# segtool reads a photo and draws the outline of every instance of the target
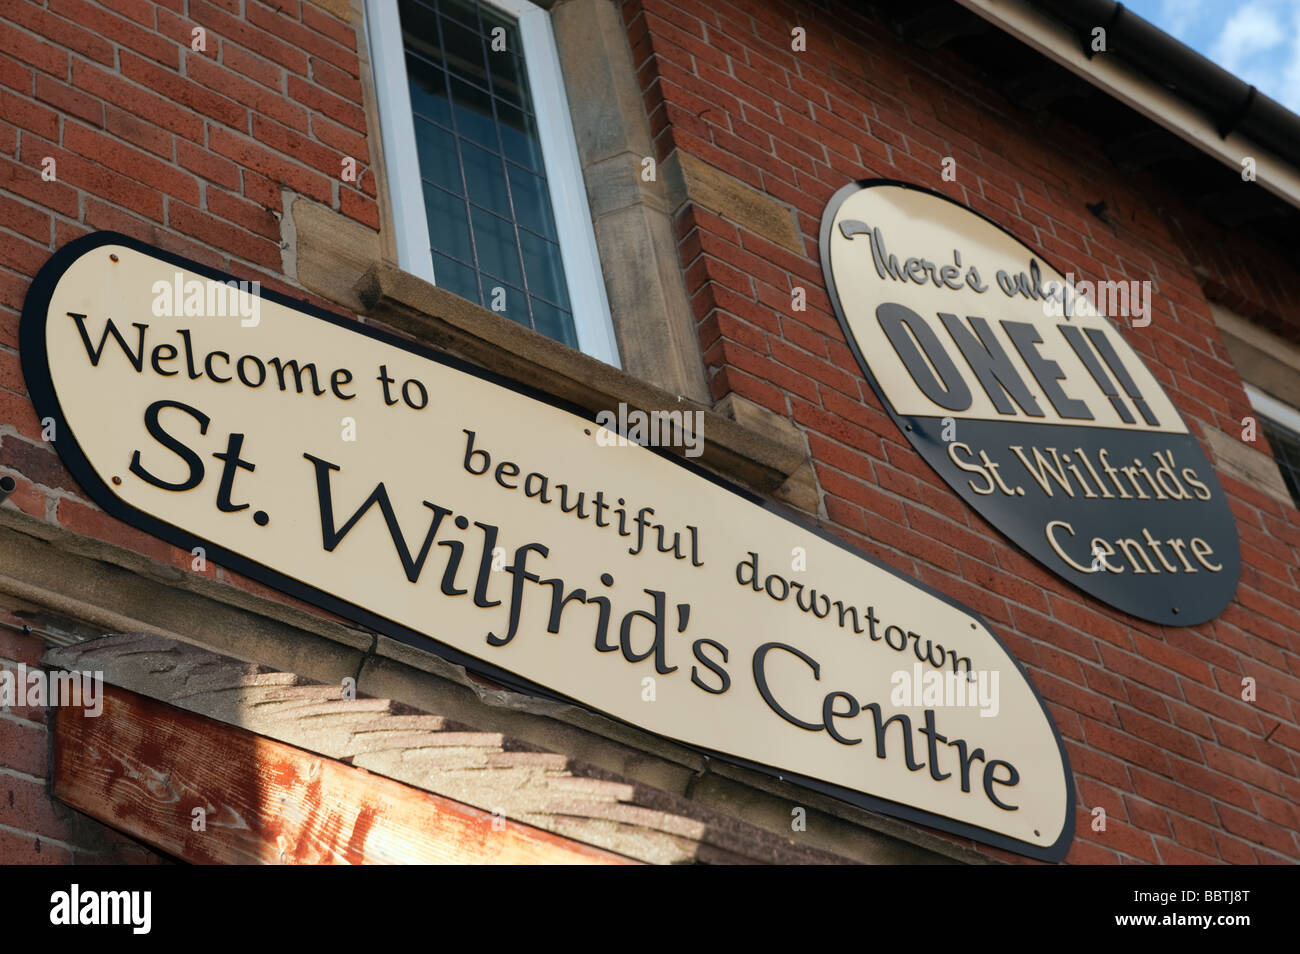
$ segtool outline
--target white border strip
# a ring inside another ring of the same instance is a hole
[[[393,0],[365,0],[364,25],[369,47],[377,102],[388,192],[393,215],[398,264],[403,269],[436,285],[414,129],[413,115],[405,66],[405,56],[397,5]]]
[[[1300,410],[1278,400],[1248,384],[1244,384],[1244,388],[1255,410],[1261,414],[1279,423],[1296,433],[1300,435]]]
[[[547,177],[573,316],[580,350],[608,364],[620,367],[600,261],[555,40],[548,12],[524,0],[482,0],[517,17]]]

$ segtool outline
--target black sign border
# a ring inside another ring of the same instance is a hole
[[[840,208],[847,199],[867,189],[883,186],[894,186],[941,199],[984,221],[1022,246],[1029,254],[1059,274],[1064,275],[1050,260],[990,217],[938,191],[902,180],[877,178],[856,180],[845,185],[835,192],[824,209],[819,232],[819,255],[827,294],[846,341],[861,371],[889,416],[904,435],[912,430],[907,417],[896,412],[890,399],[880,384],[862,353],[842,306],[830,262],[829,252],[832,226]],[[993,520],[973,505],[962,492],[931,467],[932,472],[972,511],[996,529],[1000,536],[1022,554],[1063,582],[1097,603],[1114,611],[1158,625],[1179,628],[1194,627],[1217,618],[1235,598],[1240,582],[1240,533],[1212,461],[1175,405],[1189,437],[1196,442],[1216,487],[1225,498],[1224,508],[1233,525],[1238,557],[1232,593],[1215,614],[1204,619],[1175,619],[1166,615],[1145,615],[1118,606],[1077,584],[1048,565],[1010,536]],[[919,456],[925,457],[910,437],[907,442]],[[1163,385],[1156,379],[1156,384],[1168,398]]]
[[[1054,844],[1044,847],[908,805],[853,790],[664,735],[547,688],[374,613],[173,526],[122,501],[96,474],[67,422],[54,389],[45,344],[45,330],[52,294],[68,267],[88,253],[105,245],[119,245],[217,282],[238,281],[238,277],[115,231],[101,230],[74,239],[57,250],[34,277],[24,302],[19,330],[20,360],[28,391],[39,419],[54,418],[58,437],[53,443],[61,460],[91,500],[115,518],[187,551],[202,545],[213,562],[416,649],[433,654],[523,694],[572,705],[708,756],[790,782],[868,810],[930,827],[1042,861],[1060,862],[1069,850],[1075,830],[1075,786],[1068,755],[1054,719],[1026,670],[980,614],[945,594],[877,560],[829,532],[661,447],[645,448],[724,489],[977,619],[1018,669],[1037,702],[1056,741],[1065,776],[1066,810],[1062,831]],[[513,392],[597,423],[595,413],[499,374],[352,319],[345,318],[310,303],[264,287],[259,297],[505,388]]]

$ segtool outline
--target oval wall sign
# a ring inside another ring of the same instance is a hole
[[[668,454],[612,437],[590,415],[458,361],[270,291],[229,285],[232,277],[113,233],[94,233],[61,248],[37,276],[25,303],[20,332],[23,370],[39,416],[55,418],[56,450],[80,485],[106,511],[171,543],[411,645],[435,652],[515,688],[580,704],[706,752],[869,808],[1051,861],[1064,856],[1073,833],[1075,793],[1063,745],[1041,698],[1005,646],[973,611]]]
[[[1233,599],[1241,567],[1237,528],[1213,468],[1159,383],[1103,312],[1127,312],[1138,329],[1150,321],[1149,286],[1136,282],[1095,287],[1095,308],[1083,283],[1073,283],[996,223],[937,193],[905,183],[877,180],[850,184],[834,194],[823,216],[820,239],[823,270],[833,305],[858,363],[888,412],[928,463],[979,514],[1039,562],[1080,589],[1134,617],[1169,625],[1193,625],[1213,618]]]

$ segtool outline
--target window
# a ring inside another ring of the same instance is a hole
[[[400,267],[563,343],[617,366],[618,360],[591,222],[548,13],[524,0],[367,0],[366,15]]]
[[[1260,431],[1267,439],[1284,482],[1296,506],[1300,508],[1300,412],[1286,404],[1273,398],[1253,387],[1246,385],[1245,389],[1258,416]]]

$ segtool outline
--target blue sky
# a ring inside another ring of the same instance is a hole
[[[1300,0],[1125,0],[1125,6],[1295,112],[1300,113]]]

